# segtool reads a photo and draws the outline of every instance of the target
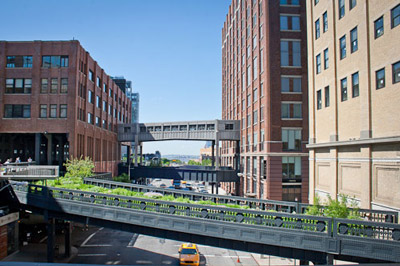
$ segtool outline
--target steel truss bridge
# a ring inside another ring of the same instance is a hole
[[[352,220],[295,214],[265,210],[232,208],[228,206],[217,206],[164,201],[152,199],[121,196],[47,187],[12,181],[3,181],[0,187],[2,198],[7,198],[11,205],[16,204],[20,208],[43,214],[50,221],[57,219],[73,221],[164,238],[226,248],[298,259],[304,262],[311,261],[315,264],[332,264],[333,259],[360,262],[400,262],[400,225],[395,223]],[[49,235],[48,260],[51,261],[54,251],[51,245],[54,241],[50,232]],[[50,223],[50,229],[55,227]],[[397,221],[397,217],[391,221]]]

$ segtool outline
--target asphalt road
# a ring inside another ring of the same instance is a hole
[[[94,228],[94,231],[84,239],[80,239],[73,242],[74,246],[78,248],[78,254],[69,263],[95,264],[118,265],[179,265],[178,254],[178,250],[181,242],[118,231],[101,228]],[[199,245],[199,250],[201,254],[201,260],[200,265],[258,265],[250,253]],[[240,263],[236,262],[239,256]]]

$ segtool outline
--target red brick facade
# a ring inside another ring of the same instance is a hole
[[[241,141],[240,145],[241,165],[241,186],[238,191],[240,195],[246,195],[259,198],[279,200],[287,199],[290,193],[293,200],[308,202],[308,152],[305,146],[308,141],[308,101],[306,11],[305,1],[247,0],[233,0],[226,18],[222,32],[222,119],[234,119],[241,120]],[[295,130],[301,133],[300,144],[294,149],[283,149],[282,130]],[[290,180],[284,180],[283,160],[288,157],[297,158],[295,169],[301,169],[301,177]],[[222,165],[234,166],[235,143],[224,142],[222,146]],[[228,192],[235,193],[234,184],[224,185]],[[282,45],[287,43],[287,64],[284,63],[283,52],[286,48]],[[284,105],[288,107],[289,117],[284,117],[283,110]],[[295,107],[300,106],[300,111],[296,110],[300,115],[295,116]],[[283,86],[283,80],[287,80],[287,91]],[[295,90],[295,80],[297,85],[298,90]],[[300,189],[293,193],[295,187]]]
[[[95,163],[95,171],[117,173],[117,165],[120,160],[120,145],[117,141],[117,124],[131,122],[131,104],[129,99],[81,45],[78,40],[72,41],[50,41],[10,42],[0,41],[0,133],[33,133],[48,136],[65,135],[67,143],[65,154],[70,157],[90,156]],[[26,79],[31,80],[31,93],[12,93],[5,91],[11,79]],[[30,117],[10,117],[6,114],[6,105],[30,105]],[[32,63],[30,67],[18,67],[7,64],[7,56],[32,56]],[[51,66],[45,66],[45,60],[44,56],[54,56],[50,59],[60,60],[57,56],[61,56],[61,66],[51,62]],[[61,108],[66,106],[66,116],[62,113]],[[46,116],[40,110],[46,105]],[[92,121],[88,121],[88,113],[92,114]],[[89,90],[92,95],[92,101],[89,103]],[[62,66],[67,56],[67,66]],[[8,154],[3,154],[0,158],[5,159]],[[43,85],[46,79],[48,83],[47,87]],[[66,79],[67,85],[62,87]],[[99,105],[95,104],[98,98]],[[89,76],[93,76],[92,81]]]

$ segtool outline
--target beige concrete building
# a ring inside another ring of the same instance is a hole
[[[310,138],[308,147],[310,151],[310,202],[316,194],[325,198],[328,194],[334,197],[341,194],[355,197],[363,208],[400,210],[400,0],[307,0],[308,47],[309,87],[309,130]]]

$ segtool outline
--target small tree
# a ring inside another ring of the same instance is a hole
[[[74,178],[81,178],[88,177],[93,175],[94,164],[92,160],[88,157],[83,158],[82,156],[79,158],[72,158],[71,160],[67,160],[67,161],[64,165],[66,168],[67,173],[66,171],[65,177]]]

